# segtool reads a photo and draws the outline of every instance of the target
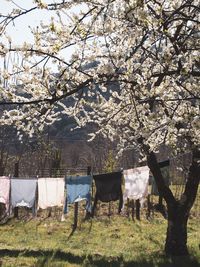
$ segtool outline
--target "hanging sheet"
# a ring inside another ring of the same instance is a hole
[[[38,181],[38,207],[44,209],[48,208],[49,207],[59,206],[63,206],[64,202],[64,188],[65,184],[64,182],[64,178],[39,178]]]
[[[25,207],[32,208],[35,202],[36,189],[37,185],[37,179],[28,179],[13,178],[15,179],[11,179],[11,201],[12,207],[27,206]]]
[[[123,171],[125,183],[124,198],[125,199],[130,198],[128,199],[138,200],[136,199],[143,200],[148,195],[148,191],[149,175],[149,170],[148,166],[142,166],[144,167],[140,167]]]

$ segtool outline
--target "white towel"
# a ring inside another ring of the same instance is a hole
[[[140,200],[144,200],[144,199],[148,194],[148,190],[149,174],[149,170],[148,166],[143,166],[145,167],[140,167],[123,171],[125,182],[125,191],[123,195],[125,200],[127,198],[135,200],[139,199]]]
[[[62,206],[64,203],[64,188],[65,184],[64,182],[64,178],[39,178],[38,181],[38,207],[44,209],[49,208],[47,207]]]

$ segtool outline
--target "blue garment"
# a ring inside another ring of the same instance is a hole
[[[67,205],[72,203],[80,201],[86,199],[86,210],[89,212],[91,212],[91,197],[90,190],[92,182],[92,177],[90,176],[70,176],[65,179],[65,185],[67,192],[64,209],[64,213],[65,215],[68,211],[68,209]]]

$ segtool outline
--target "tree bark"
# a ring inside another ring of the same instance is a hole
[[[200,165],[199,161],[200,157],[200,150],[195,148],[192,152],[192,163],[190,167],[184,193],[182,195],[180,200],[178,201],[175,199],[170,189],[165,185],[155,154],[152,152],[147,152],[147,162],[150,169],[154,177],[160,194],[165,200],[167,204],[168,220],[168,224],[166,238],[165,247],[165,251],[167,255],[175,256],[188,255],[187,240],[187,225],[189,214],[195,200],[197,194],[200,177]]]
[[[174,205],[170,208],[168,210],[168,224],[166,236],[165,248],[165,252],[167,255],[174,256],[188,255],[187,240],[187,229],[188,215],[186,211],[183,208],[179,201]]]

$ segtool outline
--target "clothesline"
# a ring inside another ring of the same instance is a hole
[[[140,200],[143,201],[148,195],[149,171],[149,167],[146,166],[117,172],[94,175],[81,175],[58,177],[11,177],[0,177],[0,202],[12,208],[21,206],[31,208],[35,207],[43,209],[56,206],[62,206],[64,214],[68,212],[68,205],[79,201],[86,200],[86,208],[87,212],[93,213],[96,207],[97,201],[107,202],[119,200],[119,213],[124,206],[123,204],[128,199]],[[93,209],[91,203],[91,191],[93,192],[92,180],[96,190],[95,191]],[[124,192],[122,185],[125,181]]]

